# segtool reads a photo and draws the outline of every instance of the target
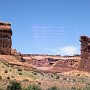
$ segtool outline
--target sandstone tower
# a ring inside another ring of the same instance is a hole
[[[0,22],[0,54],[10,55],[11,53],[12,39],[11,38],[12,34],[11,25],[10,23],[6,23]]]
[[[81,58],[80,67],[79,68],[86,71],[90,71],[90,38],[86,36],[82,36],[80,37],[81,47]]]

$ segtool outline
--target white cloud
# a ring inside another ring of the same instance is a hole
[[[48,54],[53,54],[57,55],[55,54],[63,56],[64,55],[68,55],[73,56],[75,54],[80,54],[79,49],[79,47],[73,46],[65,46],[60,48],[54,49],[46,49],[48,52]]]
[[[74,46],[67,46],[60,48],[61,53],[64,55],[73,55],[78,53],[78,48]]]

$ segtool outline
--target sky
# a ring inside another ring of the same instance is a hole
[[[0,21],[3,22],[10,22],[12,25],[12,29],[13,33],[12,38],[12,48],[16,48],[18,52],[19,52],[27,54],[50,54],[69,55],[80,54],[80,36],[84,35],[89,36],[90,36],[90,0],[0,0]]]

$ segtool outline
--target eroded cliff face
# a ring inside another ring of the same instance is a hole
[[[81,59],[79,67],[79,69],[87,71],[90,71],[90,38],[86,36],[82,36],[80,37],[81,47]]]
[[[12,39],[11,38],[12,34],[11,25],[10,23],[6,23],[0,22],[0,54],[3,54],[10,55],[11,53]]]

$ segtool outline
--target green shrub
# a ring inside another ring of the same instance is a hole
[[[48,88],[48,90],[60,90],[55,86]]]
[[[26,89],[24,90],[41,90],[41,87],[37,85],[33,84],[31,85]]]
[[[23,90],[21,88],[21,84],[16,81],[11,81],[7,87],[7,90]]]
[[[20,75],[22,75],[21,71],[19,74]]]
[[[89,86],[84,89],[85,90],[90,90],[90,86]]]
[[[0,90],[4,90],[2,89],[0,88]]]

